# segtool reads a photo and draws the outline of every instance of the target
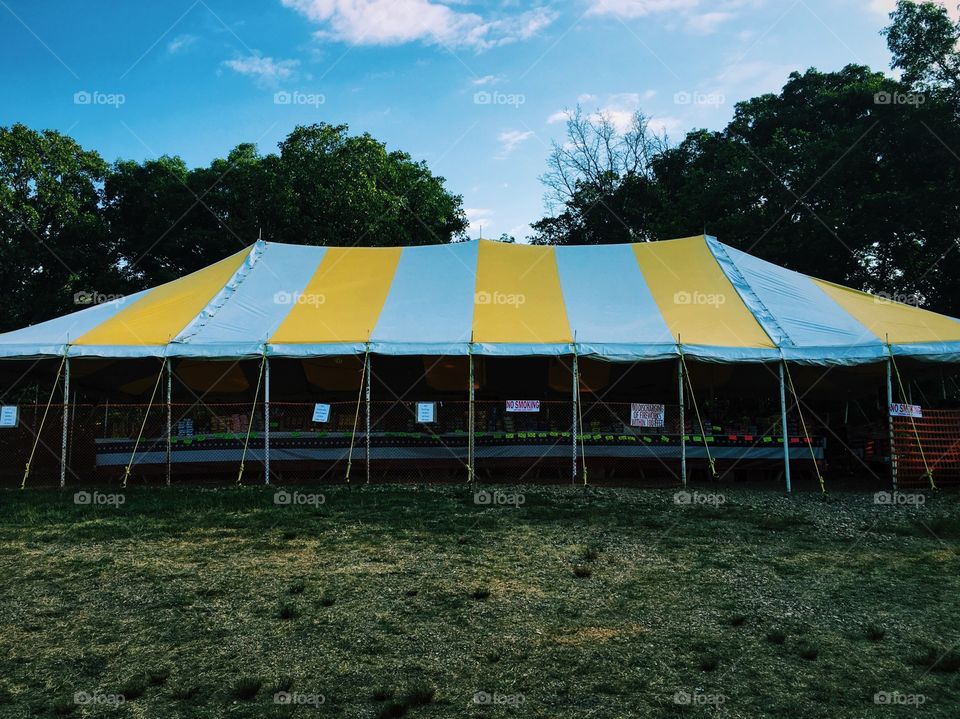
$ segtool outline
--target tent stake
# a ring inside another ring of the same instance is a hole
[[[165,361],[166,366],[167,382],[166,392],[167,416],[166,467],[166,484],[169,488],[171,484],[172,439],[172,365],[171,361],[168,357]]]
[[[791,473],[789,443],[787,424],[787,411],[784,370],[785,360],[783,360],[779,366],[780,393],[781,411],[781,420],[782,440],[784,456],[784,466],[786,489],[787,493],[792,493]]]
[[[687,485],[686,442],[685,437],[685,408],[684,385],[684,367],[682,359],[678,359],[678,386],[679,408],[679,428],[681,456],[681,477],[682,485],[685,489]]]
[[[61,489],[65,487],[67,460],[67,454],[69,423],[69,402],[70,380],[70,366],[69,359],[67,355],[68,350],[65,350],[64,369],[64,390],[63,425],[61,455],[61,462],[60,485]]]
[[[270,362],[264,350],[265,396],[264,407],[264,484],[270,485]]]

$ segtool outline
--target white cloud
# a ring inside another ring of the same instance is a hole
[[[609,94],[602,103],[597,95],[584,93],[578,96],[577,105],[587,105],[583,110],[589,113],[589,118],[595,120],[602,116],[610,120],[617,129],[622,132],[630,128],[635,113],[641,110],[643,102],[651,100],[656,94],[656,90],[647,90],[641,94],[633,92]],[[567,121],[571,115],[571,110],[565,109],[550,114],[547,119],[547,124],[555,124]],[[593,103],[594,107],[588,105]]]
[[[467,231],[469,237],[480,237],[482,231],[485,237],[491,237],[492,229],[495,223],[493,219],[494,211],[490,209],[482,208],[465,208],[464,212],[467,218],[469,225]]]
[[[181,35],[168,42],[167,49],[168,53],[175,54],[184,50],[195,43],[199,38],[192,35]]]
[[[710,34],[716,31],[720,25],[734,17],[732,13],[726,12],[708,12],[703,14],[695,15],[690,16],[687,20],[686,25],[688,29],[697,34]]]
[[[670,116],[653,116],[648,121],[648,125],[651,131],[657,135],[661,135],[665,134],[672,138],[683,137],[690,128],[689,124],[679,118]]]
[[[295,60],[275,60],[270,57],[264,57],[252,55],[247,57],[226,61],[223,64],[238,73],[254,77],[258,82],[268,85],[273,85],[282,80],[290,79],[294,74],[299,61]]]
[[[630,19],[644,16],[655,13],[690,10],[694,9],[700,4],[700,0],[590,0],[588,14],[599,15],[609,15],[626,19]]]
[[[494,75],[486,75],[472,80],[472,84],[478,86],[482,86],[496,83],[500,79]]]
[[[497,138],[501,145],[500,150],[495,159],[505,159],[515,151],[522,144],[533,137],[535,133],[531,130],[522,131],[520,130],[507,130],[500,133]]]
[[[439,0],[281,0],[284,4],[323,26],[316,36],[357,45],[395,45],[418,41],[447,46],[459,46],[483,49],[527,39],[551,24],[558,14],[549,8],[539,7],[516,15],[492,19],[487,19],[476,13],[458,10]]]
[[[624,20],[630,20],[657,14],[670,16],[681,21],[683,26],[690,32],[703,35],[715,33],[722,24],[734,19],[737,11],[748,6],[759,6],[764,0],[588,0],[587,15],[615,17]],[[876,2],[881,0],[870,0]]]

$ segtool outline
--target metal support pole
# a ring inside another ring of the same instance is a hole
[[[792,493],[791,471],[789,451],[789,436],[787,422],[787,410],[785,384],[785,361],[781,361],[779,368],[780,390],[781,412],[781,428],[784,457],[784,465],[786,489],[788,493]]]
[[[468,349],[469,376],[468,407],[468,456],[467,461],[468,477],[468,481],[472,486],[475,482],[475,470],[474,466],[475,456],[475,375],[472,348],[472,343]]]
[[[578,356],[574,347],[572,366],[572,408],[573,412],[572,427],[572,484],[576,486],[577,464],[577,441],[579,409],[579,387],[578,364]]]
[[[892,485],[894,490],[897,491],[898,477],[897,456],[895,447],[894,430],[894,420],[891,414],[890,409],[894,402],[892,379],[892,359],[888,357],[887,364],[887,403],[886,412],[888,417],[890,456]]]
[[[682,486],[686,488],[687,482],[686,446],[685,433],[685,404],[684,381],[684,366],[682,356],[678,361],[678,385],[679,407],[679,427],[681,458],[681,476]]]
[[[169,488],[171,484],[172,439],[172,365],[171,361],[168,357],[165,361],[167,378],[166,397],[166,406],[167,412],[166,423],[167,427],[166,456],[166,483]]]
[[[366,477],[366,483],[370,484],[371,474],[370,463],[371,443],[371,362],[369,348],[365,354],[366,369],[365,373],[366,379],[365,395],[366,411],[365,453]]]
[[[64,363],[64,395],[62,431],[61,462],[60,487],[65,488],[67,462],[67,454],[69,423],[69,403],[70,381],[70,365],[69,358],[66,357]]]
[[[269,359],[265,353],[264,358],[264,469],[264,484],[270,485],[270,364]]]

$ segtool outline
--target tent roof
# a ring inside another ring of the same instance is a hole
[[[939,361],[960,361],[960,321],[789,271],[722,244],[712,237],[703,236],[652,243],[562,247],[516,245],[485,241],[402,248],[350,248],[305,246],[260,242],[213,265],[158,287],[0,336],[0,357],[17,358],[52,356],[242,358],[262,355],[299,357],[363,353],[402,354],[578,355],[625,361],[664,359],[683,351],[687,356],[722,362],[788,360],[821,364],[855,364],[878,361],[889,353]]]

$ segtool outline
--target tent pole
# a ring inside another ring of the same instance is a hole
[[[684,385],[684,367],[682,359],[678,359],[678,386],[679,408],[679,428],[681,456],[681,476],[682,486],[686,488],[687,482],[686,446],[685,435],[685,408]]]
[[[888,356],[886,370],[887,398],[887,406],[886,410],[888,418],[891,473],[893,491],[897,491],[898,478],[897,455],[896,455],[894,435],[894,420],[890,410],[894,402],[892,383],[892,361]]]
[[[64,361],[64,390],[63,425],[61,455],[61,462],[60,485],[61,489],[65,487],[67,460],[68,430],[69,420],[69,402],[70,380],[70,366],[69,357],[67,356]]]
[[[264,383],[265,398],[264,405],[264,484],[270,485],[270,364],[269,359],[265,352],[264,357],[264,370],[265,374]]]
[[[172,365],[171,361],[168,357],[165,361],[167,378],[166,396],[167,414],[166,420],[167,428],[166,447],[166,483],[169,488],[171,484],[172,439]]]
[[[572,429],[572,472],[571,481],[573,486],[576,486],[577,464],[577,445],[579,402],[578,355],[574,346],[574,351],[572,365],[572,408],[573,412]]]
[[[365,451],[366,479],[366,483],[369,484],[371,479],[370,456],[371,452],[371,361],[368,348],[365,355],[366,369],[366,383],[365,392],[366,414]]]
[[[791,470],[789,448],[789,441],[787,423],[787,411],[784,374],[785,360],[782,360],[779,366],[780,394],[781,410],[781,428],[784,457],[784,466],[786,489],[787,493],[792,493]]]
[[[475,482],[474,458],[475,450],[475,418],[474,414],[475,402],[475,375],[472,342],[468,347],[469,380],[468,401],[468,457],[467,461],[468,477],[468,481],[472,487]]]

